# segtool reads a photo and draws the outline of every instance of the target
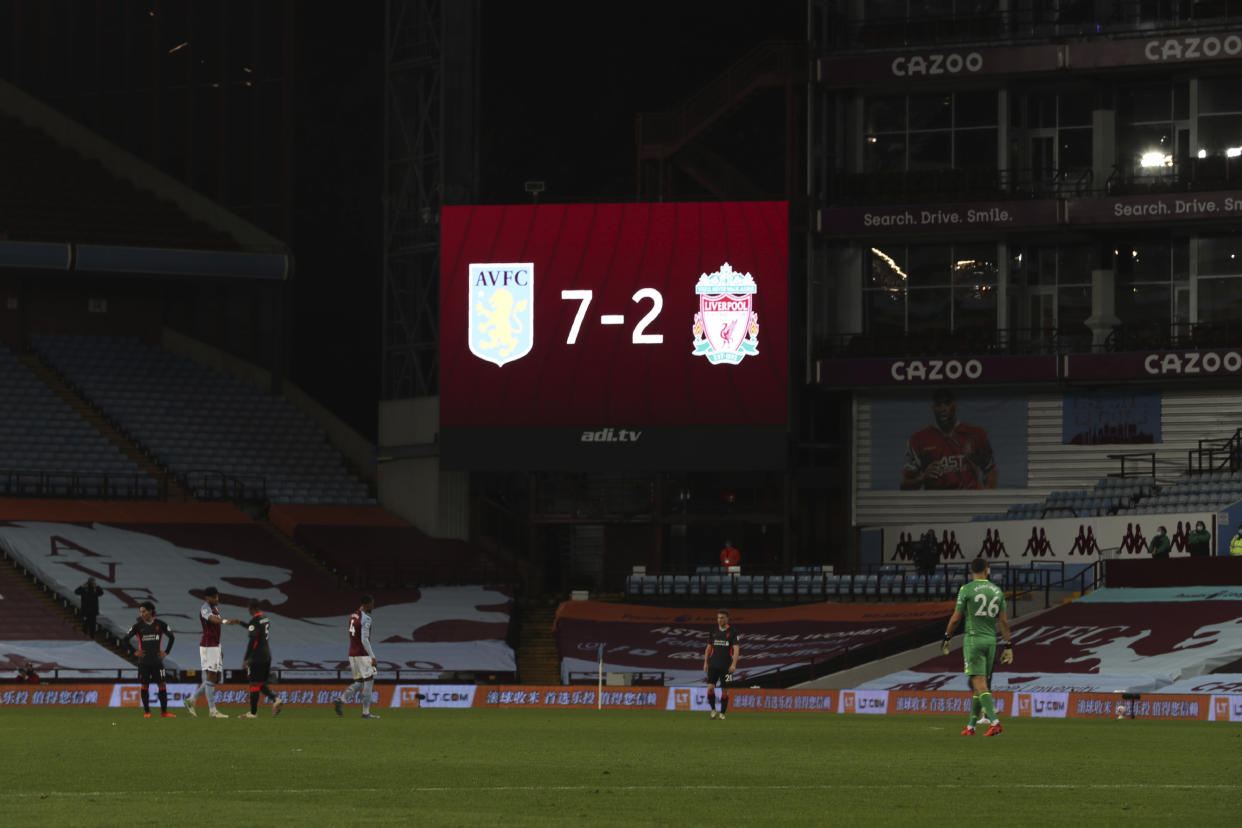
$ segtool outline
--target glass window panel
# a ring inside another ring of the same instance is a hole
[[[955,167],[962,169],[998,169],[997,130],[992,128],[959,131],[955,132]]]
[[[1186,80],[1173,83],[1173,118],[1176,120],[1184,120],[1190,117],[1189,94],[1189,84]]]
[[[1242,111],[1242,98],[1238,91],[1242,84],[1242,76],[1200,77],[1198,87],[1199,103],[1198,110],[1201,115],[1219,113],[1232,113]]]
[[[899,291],[864,291],[864,308],[866,315],[865,332],[872,335],[901,336],[905,331],[905,292]]]
[[[1116,313],[1126,326],[1150,326],[1161,328],[1169,325],[1171,317],[1171,295],[1170,288],[1167,283],[1163,285],[1146,284],[1127,286],[1118,285],[1116,292]]]
[[[868,272],[863,288],[899,289],[904,291],[907,286],[907,277],[905,269],[906,255],[903,246],[891,246],[887,248],[872,248],[870,252]]]
[[[906,170],[906,149],[905,138],[904,134],[892,135],[868,136],[864,148],[864,171],[869,172],[900,172]]]
[[[1121,142],[1122,148],[1121,159],[1138,169],[1142,156],[1151,153],[1159,153],[1163,155],[1172,156],[1175,150],[1175,142],[1171,123],[1131,127],[1127,129]],[[1160,171],[1160,167],[1142,168],[1153,175]]]
[[[909,99],[909,129],[914,130],[937,129],[949,129],[952,125],[952,116],[951,96],[947,94],[923,94],[921,95],[911,95]]]
[[[1095,106],[1095,97],[1092,91],[1067,91],[1061,93],[1059,101],[1059,127],[1090,127],[1092,123],[1092,113]]]
[[[1242,274],[1242,238],[1235,236],[1219,236],[1217,237],[1203,237],[1198,240],[1198,272],[1200,276],[1229,275]],[[1199,284],[1203,285],[1203,280],[1199,279]]]
[[[1199,118],[1198,133],[1199,148],[1206,150],[1209,156],[1224,155],[1227,149],[1242,147],[1242,113],[1232,115],[1219,115]]]
[[[906,0],[870,0],[865,4],[859,7],[864,19],[876,21],[897,20],[905,19],[906,13]]]
[[[870,133],[904,131],[906,126],[905,111],[905,96],[885,96],[881,97],[867,97],[864,106],[864,116],[865,132]]]
[[[910,334],[944,333],[949,331],[951,326],[951,317],[950,290],[946,288],[911,290],[908,294],[907,326]]]
[[[1088,129],[1068,129],[1059,131],[1060,146],[1059,165],[1062,170],[1075,170],[1088,169],[1093,166],[1092,147],[1092,131]]]
[[[1123,239],[1118,244],[1115,266],[1116,283],[1120,285],[1128,285],[1145,282],[1167,282],[1170,278],[1170,244],[1164,240]]]
[[[1076,286],[1067,288],[1063,287],[1057,289],[1057,327],[1061,333],[1069,335],[1079,335],[1090,333],[1085,324],[1087,319],[1091,314],[1091,291],[1089,287]]]
[[[1029,265],[1031,261],[1032,249],[1013,244],[1010,248],[1011,257],[1009,275],[1009,284],[1016,287],[1022,287],[1028,284],[1028,280],[1032,278]]]
[[[1171,278],[1175,281],[1187,281],[1189,277],[1189,239],[1174,239],[1171,243]]]
[[[1200,323],[1236,323],[1242,320],[1242,278],[1200,278],[1197,283],[1198,287],[1198,314],[1197,318]]]
[[[909,151],[909,170],[932,169],[947,169],[952,167],[951,148],[951,132],[935,132],[911,133],[909,138],[910,142]]]
[[[992,244],[981,244],[977,245],[957,245],[954,250],[953,281],[955,285],[965,285],[972,289],[987,288],[995,288],[998,283],[998,269],[996,259],[996,246]]]
[[[1026,108],[1027,118],[1026,127],[1032,129],[1051,128],[1056,126],[1056,97],[1054,93],[1048,92],[1033,92],[1028,95]]]
[[[1063,245],[1057,248],[1057,284],[1064,286],[1068,284],[1082,284],[1090,289],[1090,273],[1095,267],[1095,257],[1091,245]]]
[[[954,301],[954,310],[953,325],[954,331],[979,330],[993,330],[996,326],[998,291],[993,287],[984,284],[955,286],[953,293]]]
[[[955,94],[955,103],[954,122],[957,127],[995,126],[998,122],[997,115],[997,93],[992,90],[960,92]]]
[[[1120,117],[1124,123],[1137,123],[1169,120],[1172,114],[1170,87],[1167,83],[1131,87],[1121,91],[1119,103]]]
[[[947,245],[912,245],[909,249],[909,284],[912,288],[943,285],[949,285],[951,274],[951,248]]]

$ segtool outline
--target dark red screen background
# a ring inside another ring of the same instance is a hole
[[[476,206],[443,207],[441,215],[441,427],[516,426],[785,425],[787,415],[788,353],[788,223],[786,202]],[[470,263],[532,262],[534,266],[534,341],[530,354],[500,367],[473,356],[467,340]],[[701,274],[716,272],[726,262],[740,273],[750,272],[757,283],[758,353],[735,365],[715,365],[692,353],[694,315],[699,308],[695,286]],[[633,327],[652,305],[630,298],[646,286],[661,291],[664,309],[645,332],[664,334],[663,344],[632,344]],[[561,299],[563,289],[589,289],[595,292],[575,345],[565,343],[580,303]],[[624,326],[600,326],[600,314],[625,314]]]

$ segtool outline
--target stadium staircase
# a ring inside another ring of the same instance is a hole
[[[21,590],[22,596],[6,595],[5,600],[26,607],[25,613],[33,616],[31,601],[38,604],[46,610],[40,616],[46,619],[56,618],[75,633],[80,636],[81,621],[74,605],[51,590],[30,572],[6,554],[1,554],[0,559],[0,569],[7,577],[3,579],[6,585],[5,590],[16,589]],[[113,636],[101,628],[96,631],[95,641],[123,659],[135,663],[134,653]],[[13,629],[2,631],[12,637],[20,637],[21,631]]]
[[[17,357],[33,374],[67,404],[72,410],[116,447],[150,477],[160,482],[161,488],[166,487],[166,497],[170,500],[187,500],[192,499],[166,470],[155,463],[152,459],[106,419],[102,413],[72,388],[35,353]]]
[[[520,608],[520,632],[516,658],[519,681],[526,685],[561,685],[560,656],[557,646],[554,629],[556,605],[546,606],[524,602]]]

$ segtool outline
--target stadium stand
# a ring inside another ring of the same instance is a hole
[[[1242,678],[1236,672],[1242,654],[1242,590],[1208,587],[1106,588],[1013,625],[1015,665],[997,667],[990,684],[995,691],[1018,690],[1025,692],[1204,692],[1184,683],[1196,678],[1232,684]],[[960,652],[953,652],[860,684],[860,689],[886,689],[965,690]]]
[[[7,348],[0,344],[0,386],[5,390],[0,399],[0,496],[35,495],[104,497],[117,496],[152,496],[158,489],[158,482],[148,476],[45,385]]]
[[[513,570],[495,563],[488,556],[464,541],[432,538],[387,510],[377,506],[329,506],[273,505],[268,516],[274,525],[356,586],[369,589],[457,584],[510,584],[518,582]]]
[[[36,334],[30,336],[32,346],[67,382],[200,499],[231,499],[294,503],[375,505],[367,485],[351,472],[318,426],[286,400],[263,393],[257,386],[211,370],[131,338]]]
[[[847,659],[860,661],[937,638],[952,608],[950,601],[899,604],[855,604],[821,603],[735,611],[733,620],[743,632],[741,644],[744,654],[735,677],[750,684],[755,682],[803,680],[808,672],[821,673]],[[596,674],[599,642],[608,642],[603,657],[605,671],[643,674],[661,684],[702,682],[701,659],[707,630],[715,626],[716,608],[689,608],[684,605],[643,608],[641,612],[627,605],[588,600],[562,602],[557,610],[556,633],[564,684],[572,682],[574,672]]]
[[[1103,477],[1092,488],[1052,492],[1041,502],[1012,504],[1006,513],[973,515],[971,521],[1029,520],[1063,517],[1098,517],[1123,514],[1164,514],[1172,512],[1219,511],[1242,499],[1242,471],[1217,470],[1200,474],[1186,475],[1173,481],[1161,482],[1152,477],[1130,478]]]
[[[117,677],[118,672],[131,669],[129,664],[102,646],[91,641],[68,618],[31,593],[31,587],[7,563],[0,566],[0,680],[11,679],[18,668],[29,660],[44,680],[63,678]]]
[[[283,671],[334,676],[345,658],[347,616],[357,607],[359,590],[341,588],[336,577],[282,543],[231,503],[121,503],[0,500],[0,548],[55,593],[67,600],[88,573],[94,575],[106,592],[100,602],[99,627],[118,637],[130,627],[139,601],[154,600],[159,613],[181,637],[170,658],[170,667],[197,669],[198,610],[203,586],[216,585],[221,591],[221,612],[228,617],[244,617],[248,598],[259,597],[272,623],[275,666]],[[495,675],[513,674],[516,665],[508,639],[513,601],[508,591],[479,585],[376,591],[376,649],[388,669],[426,677],[479,672]],[[241,642],[226,635],[226,653]]]

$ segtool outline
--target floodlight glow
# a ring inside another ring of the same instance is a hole
[[[1143,154],[1140,158],[1140,167],[1147,168],[1165,166],[1172,166],[1172,156],[1159,151],[1152,151]]]
[[[1231,158],[1235,157],[1242,156],[1242,147],[1231,147],[1226,149],[1226,156]]]
[[[1207,151],[1204,149],[1200,149],[1197,154],[1198,159],[1203,159],[1207,157]]]

